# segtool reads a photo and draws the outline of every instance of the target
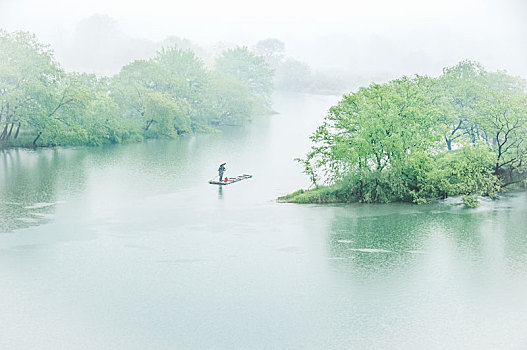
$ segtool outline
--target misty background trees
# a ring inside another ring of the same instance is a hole
[[[55,59],[50,47],[40,43],[33,34],[21,32],[10,33],[2,30],[0,37],[0,140],[1,146],[14,146],[97,145],[162,137],[173,137],[187,133],[211,130],[215,127],[223,125],[240,125],[258,114],[270,112],[270,95],[273,90],[273,70],[263,58],[242,47],[224,50],[211,65],[207,65],[188,47],[184,49],[174,46],[163,47],[157,51],[153,57],[128,63],[116,74],[110,77],[65,71]]]
[[[35,35],[22,32],[0,32],[1,59],[0,64],[0,141],[2,146],[97,145],[141,140],[146,138],[169,137],[199,131],[208,131],[222,125],[240,125],[257,115],[271,112],[271,95],[274,90],[317,93],[342,93],[350,82],[342,77],[338,79],[314,71],[306,64],[286,55],[285,43],[275,38],[260,40],[250,48],[221,42],[210,51],[188,40],[172,36],[159,43],[131,39],[120,31],[115,21],[106,16],[96,15],[81,22],[73,34],[73,60],[81,65],[89,65],[100,74],[69,72],[55,59],[52,48],[39,42]],[[130,59],[137,55],[145,57],[141,59]],[[111,76],[106,73],[119,71]]]
[[[351,81],[346,76],[332,77],[314,70],[306,64],[288,56],[285,44],[276,38],[262,39],[250,48],[219,43],[217,52],[209,51],[184,39],[172,37],[150,57],[130,61],[112,76],[68,72],[56,61],[50,47],[41,43],[30,33],[1,31],[0,36],[0,145],[7,146],[96,145],[136,141],[152,138],[170,138],[194,132],[206,132],[223,125],[240,125],[258,114],[271,113],[271,93],[276,90],[296,92],[336,93]],[[477,62],[465,61],[445,69],[439,78],[418,75],[392,80],[383,84],[374,83],[345,95],[340,103],[331,108],[323,124],[313,135],[313,149],[302,161],[315,186],[322,180],[333,187],[316,190],[315,200],[334,200],[376,202],[399,200],[421,203],[435,197],[481,194],[493,196],[501,189],[527,179],[527,146],[524,141],[527,130],[526,82],[503,71],[490,72]]]

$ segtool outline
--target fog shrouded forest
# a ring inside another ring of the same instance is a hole
[[[527,42],[527,0],[328,0],[321,2],[293,0],[244,1],[92,0],[0,0],[0,350],[116,350],[211,350],[386,350],[523,350],[527,349]]]
[[[39,42],[33,33],[2,31],[0,35],[1,68],[0,119],[3,128],[0,137],[1,147],[18,146],[94,145],[135,141],[151,138],[168,137],[199,131],[213,131],[215,127],[223,125],[240,125],[257,114],[270,113],[272,89],[285,91],[335,93],[343,89],[342,80],[332,81],[332,77],[313,74],[306,64],[285,56],[285,44],[277,39],[259,40],[252,48],[231,46],[215,52],[209,52],[187,40],[171,37],[149,58],[132,61],[122,67],[118,73],[112,76],[97,75],[90,73],[66,71],[55,58],[52,47]],[[90,57],[89,52],[81,52],[81,56]],[[105,18],[100,19],[104,28]],[[109,62],[103,55],[102,62]]]
[[[365,85],[372,81],[395,79],[402,75],[421,74],[438,75],[443,67],[451,66],[464,59],[477,60],[490,70],[505,69],[513,74],[526,76],[527,51],[524,44],[527,30],[525,22],[526,4],[521,0],[464,0],[426,1],[405,0],[397,2],[383,0],[344,3],[332,0],[317,6],[273,0],[249,8],[246,2],[232,0],[204,5],[189,2],[177,5],[158,0],[149,3],[99,0],[71,3],[64,0],[55,0],[46,4],[35,0],[5,0],[0,3],[0,27],[9,31],[22,30],[36,33],[41,41],[52,45],[59,60],[67,70],[110,75],[118,72],[122,66],[135,59],[148,59],[171,36],[187,39],[209,50],[221,44],[229,45],[250,46],[264,38],[278,38],[286,44],[288,55],[308,64],[316,70],[345,72]]]
[[[424,204],[431,198],[462,195],[468,206],[478,205],[474,195],[494,196],[511,185],[522,184],[527,177],[527,146],[524,142],[527,128],[526,81],[501,69],[493,73],[477,61],[464,60],[454,65],[443,67],[440,77],[419,74],[427,60],[421,53],[410,54],[408,63],[417,60],[409,74],[387,81],[397,72],[408,70],[395,61],[388,67],[385,62],[372,71],[356,61],[345,69],[334,64],[350,44],[357,50],[361,47],[353,40],[338,48],[333,48],[336,60],[329,60],[326,69],[318,69],[289,55],[285,42],[275,38],[260,39],[247,46],[222,41],[203,46],[183,37],[169,36],[160,41],[135,38],[124,33],[116,20],[106,15],[93,15],[78,22],[69,40],[62,43],[62,58],[70,68],[66,69],[56,57],[53,47],[42,42],[32,32],[0,31],[0,147],[26,146],[95,145],[132,142],[155,138],[174,138],[180,135],[199,132],[214,132],[221,126],[242,125],[257,115],[273,113],[271,96],[274,91],[301,93],[345,94],[342,100],[330,110],[324,122],[312,136],[313,150],[300,160],[316,189],[307,192],[299,191],[282,199],[295,202],[374,202],[407,201]],[[518,72],[524,71],[510,59],[508,65]],[[390,44],[395,58],[401,49]],[[377,45],[386,45],[386,40],[378,37]],[[365,76],[377,78],[376,82],[364,81]],[[374,55],[378,49],[363,48]],[[338,40],[344,38],[338,35],[328,41]],[[522,50],[520,46],[516,52],[521,58]]]
[[[272,88],[272,69],[266,61],[244,47],[227,49],[220,53],[212,67],[207,67],[191,49],[181,49],[175,46],[160,49],[152,58],[145,60],[136,60],[124,66],[119,73],[111,77],[99,77],[93,74],[66,72],[55,59],[50,47],[39,42],[33,34],[24,32],[0,32],[1,85],[0,90],[0,120],[3,130],[0,137],[3,146],[97,145],[138,140],[145,138],[170,137],[197,131],[211,131],[213,127],[221,125],[239,125],[258,113],[269,111]]]

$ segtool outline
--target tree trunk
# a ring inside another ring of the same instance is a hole
[[[11,126],[9,131],[5,138],[7,140],[9,139],[12,133],[13,128],[15,123],[13,123],[15,122],[11,123]]]
[[[21,122],[19,122],[17,128],[16,133],[15,131],[14,139],[18,139],[16,138],[18,137],[21,126]]]
[[[3,131],[0,135],[0,140],[3,140],[4,139],[7,132],[8,127],[8,123],[6,123],[6,124]]]
[[[501,185],[502,188],[506,188],[508,186],[513,184],[517,184],[522,182],[526,180],[527,180],[527,175],[519,175],[518,179],[514,179],[514,181],[511,177],[510,181],[507,182]]]
[[[145,126],[145,131],[147,131],[154,121],[153,119],[149,121],[148,120],[146,127]]]
[[[452,150],[451,146],[452,140],[445,137],[445,139],[448,151],[451,151]]]
[[[36,143],[40,137],[42,133],[43,132],[39,132],[35,139],[34,140],[32,144],[34,145],[32,146],[36,146]]]

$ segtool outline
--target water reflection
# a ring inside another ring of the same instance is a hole
[[[200,135],[109,147],[3,152],[0,156],[0,216],[2,232],[32,226],[0,235],[0,322],[3,326],[0,349],[65,348],[100,348],[147,349],[151,348],[236,349],[444,349],[517,349],[527,333],[527,305],[524,297],[527,292],[527,195],[521,194],[495,201],[483,201],[478,209],[466,209],[456,200],[424,206],[406,204],[333,206],[280,204],[274,198],[310,184],[293,159],[309,150],[309,136],[333,101],[309,97],[299,100],[289,99],[276,109],[285,113],[255,120],[246,127],[225,129],[220,135]],[[255,178],[217,189],[208,183],[219,163],[226,161],[231,174],[252,173]],[[40,220],[26,223],[21,218]]]
[[[83,185],[85,178],[85,172],[83,164],[85,153],[72,149],[50,149],[33,151],[14,149],[0,151],[0,232],[8,231],[40,224],[47,222],[53,217],[56,206],[64,201],[68,194],[75,193],[83,190]]]
[[[509,271],[517,271],[519,263],[527,268],[526,254],[519,251],[527,252],[527,239],[523,229],[527,224],[527,220],[524,214],[527,196],[523,193],[507,195],[497,201],[483,200],[478,209],[468,209],[457,203],[441,202],[425,206],[401,204],[375,205],[355,205],[338,208],[329,233],[328,252],[333,270],[343,274],[348,278],[366,278],[388,276],[400,272],[407,273],[425,264],[442,266],[446,269],[437,273],[448,273],[458,276],[464,272],[449,267],[454,266],[469,266],[467,273],[484,274],[487,279],[499,280]],[[494,272],[490,276],[488,270]]]

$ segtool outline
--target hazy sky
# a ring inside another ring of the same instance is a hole
[[[71,38],[79,21],[95,14],[107,15],[115,20],[122,32],[131,37],[160,41],[170,35],[188,38],[204,45],[220,41],[251,45],[260,39],[275,37],[285,41],[288,53],[317,67],[334,67],[353,70],[369,75],[391,72],[395,74],[428,73],[439,73],[440,67],[453,64],[462,59],[479,60],[490,69],[507,69],[512,73],[527,76],[527,0],[443,0],[439,1],[413,0],[349,0],[345,1],[329,0],[312,3],[302,0],[268,0],[259,2],[235,0],[164,1],[160,0],[92,0],[88,1],[58,0],[0,0],[0,27],[9,30],[21,29],[36,32],[43,41],[51,43],[56,49],[59,60],[67,48],[62,43]]]

